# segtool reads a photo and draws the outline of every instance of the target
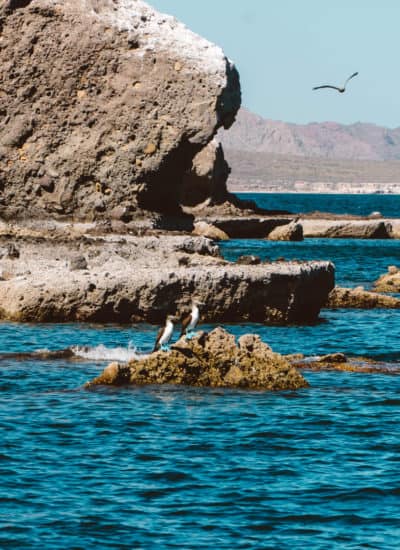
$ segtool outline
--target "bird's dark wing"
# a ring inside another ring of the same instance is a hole
[[[345,82],[344,87],[346,86],[349,81],[349,80],[358,75],[358,72],[353,73],[350,77],[349,76]]]
[[[313,90],[323,89],[324,88],[329,88],[334,89],[340,91],[340,88],[335,86],[329,85],[320,85],[322,86],[313,87]]]
[[[159,329],[155,343],[153,350],[153,352],[157,350],[159,346],[159,341],[162,335],[165,328],[164,326]]]
[[[191,320],[191,313],[190,313],[184,317],[182,321],[182,325],[181,332],[180,336],[182,336],[186,333],[186,329],[189,324]]]

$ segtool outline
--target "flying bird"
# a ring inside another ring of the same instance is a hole
[[[203,303],[197,300],[193,300],[191,312],[183,318],[182,323],[181,338],[184,334],[187,339],[191,339],[194,335],[194,331],[199,321],[200,317],[200,313],[199,306],[205,305]]]
[[[174,329],[174,323],[177,319],[172,315],[168,315],[164,326],[160,328],[156,340],[153,351],[154,352],[158,350],[167,351],[169,350],[169,343],[171,339]]]
[[[348,77],[343,86],[344,87],[339,87],[331,85],[323,85],[315,87],[313,87],[313,90],[316,90],[325,88],[329,88],[337,90],[340,93],[344,93],[346,89],[346,86],[349,81],[349,80],[358,75],[358,72],[354,72],[350,77]]]

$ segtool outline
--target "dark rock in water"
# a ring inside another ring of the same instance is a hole
[[[308,387],[308,383],[294,367],[281,355],[273,352],[257,335],[249,334],[242,336],[236,344],[234,336],[219,327],[209,333],[201,332],[191,340],[179,339],[169,352],[157,351],[142,359],[131,361],[127,364],[111,363],[102,374],[87,384],[87,388],[94,385],[157,384],[180,384],[196,386],[227,387],[266,390],[291,390]]]
[[[236,263],[242,265],[257,265],[261,263],[261,259],[259,256],[253,255],[242,255],[237,258]]]

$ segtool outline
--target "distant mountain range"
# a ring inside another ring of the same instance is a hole
[[[390,129],[367,123],[360,123],[345,125],[333,122],[315,123],[301,125],[265,119],[243,108],[239,111],[236,121],[229,130],[219,132],[218,137],[222,142],[227,160],[232,170],[228,183],[231,191],[292,192],[400,193],[400,128]]]
[[[325,159],[368,160],[400,160],[400,127],[391,129],[367,123],[357,123],[349,125],[345,125],[334,122],[312,123],[302,125],[266,119],[243,108],[239,111],[236,121],[230,129],[221,133],[220,137],[225,149],[230,150],[291,155],[303,157],[317,157]]]

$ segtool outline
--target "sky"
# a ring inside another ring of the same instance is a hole
[[[158,10],[173,15],[195,32],[221,46],[227,56],[234,61],[240,73],[242,92],[242,104],[250,110],[266,118],[304,124],[311,122],[333,121],[346,124],[368,122],[392,128],[400,126],[400,0],[146,0]],[[344,95],[328,89],[313,92],[312,87],[322,84],[342,85],[348,76],[357,71],[359,75],[350,81]]]

